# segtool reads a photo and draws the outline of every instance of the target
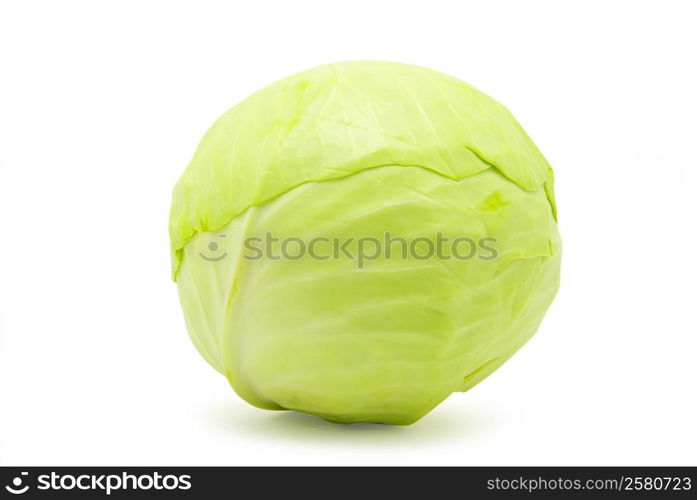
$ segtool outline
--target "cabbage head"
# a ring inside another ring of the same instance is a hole
[[[219,118],[201,140],[193,158],[174,189],[170,220],[172,268],[190,337],[200,354],[229,381],[236,392],[251,405],[270,410],[297,410],[335,422],[414,423],[455,391],[467,391],[502,365],[535,333],[558,288],[561,250],[550,165],[506,108],[480,91],[452,77],[422,67],[386,62],[348,62],[321,66],[274,83],[242,101]],[[449,250],[433,254],[437,238],[459,242]]]

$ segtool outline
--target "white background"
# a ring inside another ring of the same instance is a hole
[[[694,9],[690,2],[466,2],[353,1],[349,2],[59,2],[5,1],[0,8],[0,464],[591,464],[696,464],[697,303],[696,172],[697,117]],[[467,394],[456,394],[412,427],[340,426],[298,414],[261,411],[244,403],[195,351],[186,334],[174,283],[170,282],[167,225],[171,189],[205,130],[222,112],[257,89],[287,75],[327,62],[356,59],[394,60],[427,66],[457,76],[497,98],[510,108],[556,169],[560,226],[565,246],[561,290],[536,337],[499,371]]]

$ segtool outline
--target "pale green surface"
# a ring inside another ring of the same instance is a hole
[[[203,139],[194,158],[175,188],[170,224],[174,272],[190,335],[200,353],[229,379],[234,389],[251,404],[270,409],[295,409],[336,421],[408,424],[420,418],[455,390],[467,390],[497,368],[534,334],[558,287],[561,246],[554,215],[551,168],[507,110],[487,96],[460,81],[424,68],[391,63],[361,62],[323,66],[282,80],[245,100],[220,118]],[[277,236],[381,237],[385,231],[408,239],[440,232],[451,237],[496,237],[497,260],[379,259],[358,270],[352,260],[251,261],[241,258],[243,238],[271,233]],[[198,255],[229,255],[218,262],[208,262]],[[213,240],[221,245],[216,253],[206,247]]]

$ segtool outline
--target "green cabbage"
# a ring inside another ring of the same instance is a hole
[[[386,62],[350,62],[321,66],[280,81],[252,95],[224,114],[204,136],[191,162],[174,189],[170,225],[173,272],[191,339],[204,358],[227,378],[239,396],[259,408],[297,410],[337,422],[371,422],[410,425],[455,391],[466,391],[498,368],[535,333],[558,288],[561,244],[557,228],[552,169],[506,108],[460,80],[424,68]],[[270,258],[268,245],[262,258],[251,259],[249,242],[273,237],[306,242],[323,237],[350,242],[353,253],[359,250],[352,238],[383,240],[386,233],[410,241],[442,235],[452,240],[464,236],[476,242],[486,239],[495,250],[486,256],[463,259],[403,255],[401,240],[384,245],[393,251],[359,263],[345,253],[329,258]]]

